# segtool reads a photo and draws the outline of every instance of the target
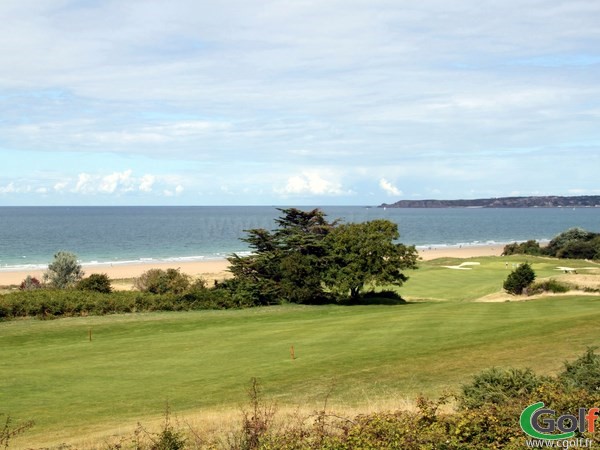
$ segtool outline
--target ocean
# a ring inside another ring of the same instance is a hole
[[[225,258],[232,253],[247,254],[249,248],[239,239],[245,236],[244,230],[255,228],[275,229],[274,219],[281,214],[275,206],[197,206],[193,207],[0,207],[0,270],[12,270],[45,268],[58,250],[74,252],[83,264],[119,264],[162,261],[187,261]],[[555,208],[491,209],[478,208],[400,209],[359,206],[326,206],[322,208],[330,220],[339,218],[346,222],[360,222],[382,218],[398,223],[402,242],[424,248],[431,247],[500,244],[531,239],[546,241],[568,228],[579,227],[592,231],[600,232],[600,208]]]

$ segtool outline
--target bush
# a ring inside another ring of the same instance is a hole
[[[562,283],[554,279],[550,279],[536,283],[533,283],[528,289],[528,294],[532,295],[544,292],[560,293],[564,293],[568,292],[571,288],[571,286],[565,283]]]
[[[31,291],[15,291],[0,296],[0,319],[9,320],[21,317],[37,317],[41,319],[49,319],[66,316],[98,315],[158,311],[181,311],[207,309],[223,309],[247,306],[238,302],[230,296],[228,291],[217,289],[201,289],[180,295],[170,294],[155,294],[132,291],[121,291],[106,293],[90,290],[62,290],[40,289]]]
[[[44,280],[52,287],[59,289],[63,289],[72,286],[80,280],[84,274],[75,254],[69,252],[59,251],[54,257],[53,262],[49,264],[47,272],[44,275]]]
[[[107,274],[91,274],[90,276],[79,281],[76,286],[76,289],[84,291],[92,291],[104,293],[111,293],[112,291],[111,281]]]
[[[502,255],[507,256],[517,254],[542,255],[542,251],[540,246],[538,242],[534,240],[530,240],[520,243],[512,243],[505,246]]]
[[[576,259],[594,259],[596,256],[598,251],[597,246],[593,241],[575,241],[571,242],[568,242],[564,247],[560,248],[556,254],[557,258]]]
[[[462,387],[462,392],[458,399],[460,407],[464,409],[469,409],[476,408],[488,403],[496,405],[502,405],[507,404],[514,400],[532,394],[542,383],[543,379],[539,377],[530,369],[505,369],[491,368],[480,373],[474,377],[472,382]]]
[[[136,278],[134,283],[136,288],[143,292],[147,292],[155,294],[164,294],[168,293],[177,294],[182,294],[188,289],[191,283],[191,276],[181,273],[179,269],[174,269],[170,268],[165,271],[161,269],[151,269],[145,272],[138,278]]]
[[[589,392],[595,392],[600,393],[600,355],[596,355],[593,348],[588,348],[584,354],[572,363],[566,362],[564,371],[559,375],[559,379],[572,388],[583,389]]]
[[[518,295],[522,294],[526,288],[532,284],[535,279],[535,274],[529,263],[524,263],[520,265],[513,271],[509,274],[503,285],[504,289],[511,294]]]
[[[30,290],[39,289],[42,287],[42,283],[36,278],[29,275],[26,275],[28,276],[24,279],[20,285],[20,290]]]
[[[544,254],[561,258],[586,259],[600,259],[600,234],[584,230],[580,228],[573,228],[561,233],[551,240],[544,250]]]

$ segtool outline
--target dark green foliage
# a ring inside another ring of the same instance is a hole
[[[49,264],[48,269],[44,275],[44,281],[51,287],[58,289],[65,289],[74,285],[83,277],[84,273],[81,266],[77,260],[77,256],[73,253],[62,251],[55,254],[53,262]]]
[[[572,228],[556,236],[550,242],[543,250],[544,254],[560,258],[585,259],[600,259],[600,233],[589,232],[580,228]]]
[[[135,279],[135,286],[142,292],[147,292],[155,294],[165,294],[169,293],[174,294],[182,294],[191,286],[191,278],[189,275],[181,273],[179,269],[174,269],[170,268],[165,271],[161,269],[150,269]]]
[[[244,239],[253,249],[252,255],[245,257],[234,256],[229,259],[234,277],[222,286],[229,289],[233,296],[256,305],[275,304],[286,302],[307,304],[331,301],[333,295],[336,301],[356,300],[364,286],[393,285],[400,286],[407,278],[401,270],[416,268],[417,253],[414,247],[408,247],[394,242],[399,236],[396,225],[384,219],[358,224],[339,225],[336,221],[328,222],[321,210],[304,211],[293,208],[281,210],[284,215],[277,220],[279,228],[271,232],[261,229],[247,230],[248,236]]]
[[[504,289],[511,294],[518,295],[522,294],[526,288],[532,284],[535,279],[535,274],[529,263],[524,263],[519,265],[516,269],[509,274],[503,285]]]
[[[324,240],[335,224],[327,221],[323,212],[317,209],[306,211],[291,208],[279,210],[284,214],[276,222],[279,228],[272,232],[262,229],[247,230],[248,236],[242,239],[252,247],[253,254],[246,257],[235,255],[228,259],[231,264],[230,269],[234,276],[234,281],[228,281],[225,286],[232,290],[232,295],[257,305],[277,304],[282,302],[311,303],[325,297],[321,281],[321,274],[324,268],[327,251]]]
[[[586,352],[576,360],[571,363],[565,361],[565,367],[563,372],[559,375],[559,379],[564,382],[567,387],[578,389],[583,389],[589,392],[595,392],[600,394],[600,355],[596,355],[593,348],[588,348]]]
[[[505,246],[502,255],[506,256],[510,255],[519,254],[540,255],[542,254],[542,250],[538,242],[534,240],[530,240],[520,243],[512,243]]]
[[[23,290],[29,290],[38,289],[42,288],[42,283],[36,278],[29,275],[26,275],[28,276],[24,279],[20,285],[20,289]]]
[[[543,379],[537,376],[534,372],[529,369],[505,369],[492,368],[486,370],[475,376],[472,382],[462,387],[462,392],[458,399],[460,408],[470,409],[480,407],[487,403],[498,405],[508,404],[515,399],[520,399],[533,393],[542,383]]]
[[[580,241],[569,242],[557,252],[556,256],[559,258],[574,259],[600,259],[600,245],[597,240],[584,241],[586,242]]]
[[[348,304],[355,305],[376,305],[399,305],[406,304],[406,301],[395,291],[391,290],[377,291],[370,291],[362,293],[358,298]]]
[[[175,311],[236,308],[249,305],[242,304],[230,296],[226,290],[212,289],[198,289],[180,294],[156,294],[128,291],[117,291],[109,294],[93,291],[39,289],[34,291],[18,291],[0,295],[0,320],[9,320],[21,317],[36,317],[42,319],[50,319],[67,316],[99,315],[156,311]]]
[[[364,286],[390,285],[401,286],[408,278],[402,271],[406,269],[416,269],[418,254],[414,246],[408,247],[394,242],[399,236],[397,225],[387,220],[376,220],[368,222],[338,225],[327,237],[328,255],[328,262],[324,277],[324,284],[341,299],[356,300]]]
[[[104,293],[111,293],[112,291],[111,281],[107,274],[91,274],[89,277],[81,279],[76,285],[75,288],[79,290],[88,291],[92,291]]]

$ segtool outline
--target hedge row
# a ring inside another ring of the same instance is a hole
[[[236,304],[227,291],[212,289],[205,289],[181,295],[169,294],[154,294],[131,291],[118,291],[107,294],[91,291],[38,289],[29,291],[17,291],[0,296],[0,320],[9,320],[21,317],[35,317],[43,319],[72,316],[100,315],[137,312],[164,311],[178,311],[208,309],[220,309],[241,307],[243,305]]]

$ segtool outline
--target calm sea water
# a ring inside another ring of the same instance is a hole
[[[115,264],[137,262],[198,260],[224,258],[234,252],[247,252],[249,248],[239,239],[245,235],[244,230],[255,228],[274,229],[274,219],[281,214],[275,207],[258,206],[250,207],[0,207],[0,270],[45,267],[58,250],[67,250],[76,253],[83,263]],[[398,224],[403,243],[426,247],[470,245],[489,243],[504,243],[529,239],[546,240],[571,227],[580,227],[593,231],[600,231],[600,208],[511,209],[385,209],[359,206],[322,207],[330,219],[340,218],[347,222],[359,222],[380,218],[388,219]]]

